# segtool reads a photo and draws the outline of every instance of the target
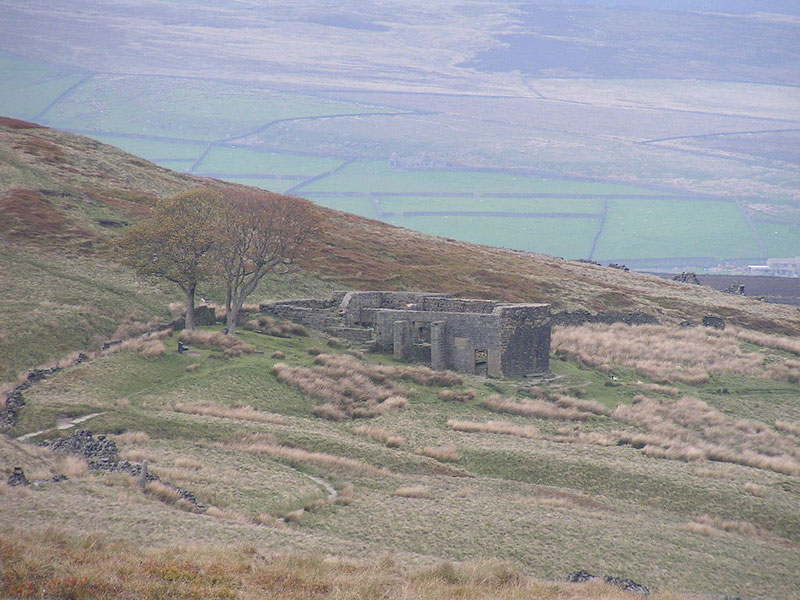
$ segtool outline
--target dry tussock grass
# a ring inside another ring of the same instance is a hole
[[[261,454],[285,461],[291,465],[298,466],[308,464],[367,475],[388,475],[389,471],[374,466],[359,460],[330,454],[285,446],[278,443],[276,439],[268,435],[238,434],[221,446],[239,451]]]
[[[438,392],[437,396],[440,400],[447,401],[465,402],[474,400],[476,396],[475,391],[471,389],[463,390],[454,390],[449,387]]]
[[[139,351],[140,355],[146,358],[154,358],[162,356],[166,353],[166,348],[163,342],[159,340],[150,340],[142,345]]]
[[[405,487],[398,487],[393,493],[393,495],[406,498],[413,498],[430,499],[432,496],[430,490],[425,486],[409,486]]]
[[[180,494],[173,488],[159,481],[151,481],[145,487],[145,492],[164,502],[171,504],[176,504],[181,498]]]
[[[382,443],[389,447],[396,448],[402,446],[405,442],[403,437],[387,429],[376,426],[361,425],[353,430],[357,435],[369,438]]]
[[[726,462],[768,470],[790,475],[800,475],[800,450],[795,440],[773,430],[764,423],[731,418],[700,400],[687,397],[672,402],[637,396],[632,406],[620,405],[610,414],[614,419],[646,429],[648,434],[619,433],[620,441],[642,449],[650,456],[682,460],[708,460]]]
[[[568,421],[585,420],[593,414],[574,407],[565,407],[543,400],[504,398],[498,395],[492,395],[483,402],[483,407],[494,412],[512,414],[549,419],[554,419]]]
[[[769,540],[775,537],[771,532],[745,521],[731,520],[726,520],[719,517],[705,515],[701,515],[692,521],[680,527],[681,530],[704,535],[717,535],[724,532],[733,533],[752,538]]]
[[[765,487],[755,483],[751,482],[746,482],[743,487],[744,491],[754,496],[759,497],[763,497],[767,491]]]
[[[318,355],[312,368],[290,366],[284,363],[278,363],[272,367],[273,374],[281,381],[325,402],[314,411],[317,416],[332,420],[343,420],[349,418],[368,418],[377,416],[392,409],[408,407],[407,391],[396,385],[398,379],[428,380],[430,369],[375,365],[363,362],[349,355],[322,354]]]
[[[132,462],[141,462],[146,459],[150,463],[157,463],[160,457],[154,453],[143,449],[132,449],[124,451],[120,455],[121,458]]]
[[[202,365],[199,363],[194,363],[187,365],[185,369],[186,372],[194,372],[200,370]]]
[[[150,436],[146,432],[138,431],[132,432],[125,432],[114,436],[115,441],[122,444],[131,444],[144,443],[150,440]]]
[[[197,460],[181,457],[175,460],[174,464],[177,468],[195,471],[199,471],[204,469],[205,465]]]
[[[357,598],[364,600],[449,600],[456,597],[501,600],[576,600],[621,600],[632,596],[599,580],[580,585],[530,579],[505,562],[491,561],[458,564],[446,563],[413,571],[388,558],[377,563],[353,561],[307,554],[271,554],[266,558],[247,544],[209,546],[186,544],[155,548],[115,542],[101,534],[77,537],[55,528],[24,530],[4,526],[0,532],[0,552],[6,564],[15,565],[4,572],[2,592],[9,597],[109,598],[125,600],[156,597],[177,600],[204,598],[251,600],[280,597],[285,600],[304,600],[310,597]],[[656,592],[650,597],[654,600],[683,600],[681,596]]]
[[[649,392],[665,394],[674,397],[680,395],[680,390],[676,387],[638,381],[633,385],[644,391],[649,391]]]
[[[800,437],[800,421],[775,421],[775,428],[780,431],[799,437]]]
[[[546,437],[547,441],[552,441],[560,443],[571,443],[604,446],[613,446],[618,445],[621,436],[615,432],[601,432],[593,431],[587,432],[579,430],[575,428],[559,428],[553,436]]]
[[[221,509],[215,506],[211,506],[206,509],[205,514],[211,517],[244,525],[257,525],[282,530],[289,530],[290,528],[286,521],[267,513],[263,513],[253,516],[246,515],[242,513],[228,509]]]
[[[449,419],[447,423],[453,430],[470,433],[480,432],[481,433],[493,433],[511,435],[531,439],[535,439],[539,437],[539,430],[534,426],[520,426],[512,423],[501,421],[490,421],[483,423],[453,419]]]
[[[243,342],[235,336],[231,335],[230,336],[217,331],[196,331],[184,330],[179,334],[178,339],[186,344],[198,346],[204,348],[221,349],[225,351],[226,355],[235,356],[243,354],[255,352],[255,346]]]
[[[437,447],[435,446],[430,446],[419,449],[416,452],[417,454],[429,457],[441,462],[456,462],[460,460],[461,456],[455,447],[451,445]]]
[[[265,412],[257,410],[248,405],[238,404],[228,407],[205,402],[199,402],[195,403],[177,403],[173,406],[173,410],[182,413],[233,419],[264,423],[278,424],[282,425],[286,424],[285,419],[279,415]]]
[[[173,302],[168,304],[168,309],[173,319],[176,319],[180,317],[185,313],[186,309],[186,302]]]
[[[283,321],[267,316],[262,316],[255,319],[253,319],[246,322],[245,327],[270,336],[284,338],[289,338],[293,336],[308,337],[308,330],[302,325],[288,321]]]
[[[646,325],[640,326],[589,324],[578,327],[560,327],[553,331],[552,346],[554,352],[571,355],[584,364],[609,371],[616,365],[630,367],[658,382],[680,382],[694,384],[707,382],[713,375],[726,373],[793,381],[800,381],[800,370],[785,361],[767,363],[763,353],[743,351],[738,339],[734,333],[707,328],[672,328],[664,326]]]
[[[774,335],[748,330],[736,330],[735,334],[737,338],[761,346],[782,350],[800,356],[800,339],[793,337],[789,337]]]

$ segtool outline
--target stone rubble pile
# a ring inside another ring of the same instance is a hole
[[[684,283],[692,284],[696,285],[700,285],[699,277],[693,272],[683,272],[679,274],[672,277],[672,280]]]
[[[19,485],[26,486],[31,484],[38,485],[47,482],[52,482],[56,483],[70,479],[65,474],[59,474],[54,476],[48,480],[34,480],[33,482],[29,481],[25,475],[22,467],[17,466],[13,468],[12,474],[8,476],[7,484],[12,487],[21,486]]]
[[[25,401],[22,392],[51,375],[62,370],[62,367],[56,366],[46,369],[33,369],[28,373],[24,382],[16,386],[11,392],[6,394],[6,406],[4,410],[0,411],[0,428],[13,427],[16,425],[21,409],[25,406]],[[76,359],[74,366],[89,360],[89,356],[84,353],[80,353]]]
[[[40,446],[48,448],[56,452],[74,455],[87,459],[89,468],[93,470],[113,472],[124,472],[133,477],[140,477],[142,472],[142,465],[119,459],[118,450],[115,442],[100,434],[95,438],[91,432],[86,430],[79,430],[68,437],[49,441],[42,442]],[[159,482],[173,489],[179,494],[180,498],[192,504],[198,512],[206,511],[206,507],[199,503],[194,493],[162,480],[155,474],[148,471],[145,478],[147,483]]]
[[[602,579],[609,584],[624,590],[646,596],[650,595],[651,591],[648,587],[626,578],[620,578],[608,575],[603,576],[595,575],[582,570],[569,574],[566,579],[570,583],[583,583],[598,578]]]

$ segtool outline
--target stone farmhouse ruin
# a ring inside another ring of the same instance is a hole
[[[549,304],[516,304],[476,299],[461,299],[438,293],[372,291],[368,292],[335,292],[328,300],[308,299],[265,303],[260,306],[262,312],[297,322],[341,338],[363,342],[374,350],[393,353],[395,358],[423,362],[438,370],[447,369],[461,372],[503,377],[515,377],[547,374],[549,370],[551,323]]]

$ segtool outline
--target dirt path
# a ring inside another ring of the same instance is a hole
[[[28,433],[16,438],[17,441],[24,441],[50,431],[59,430],[65,430],[73,427],[100,415],[105,414],[105,412],[99,412],[97,413],[93,413],[69,420],[61,420],[57,421],[56,427]]]

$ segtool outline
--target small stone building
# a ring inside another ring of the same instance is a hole
[[[546,304],[515,304],[484,300],[454,298],[446,294],[374,291],[370,292],[335,292],[329,301],[308,300],[268,303],[261,306],[263,311],[294,320],[344,338],[370,342],[377,351],[392,352],[395,358],[425,363],[438,370],[451,369],[460,372],[509,377],[545,374],[549,372],[550,335],[551,331],[550,306]]]

